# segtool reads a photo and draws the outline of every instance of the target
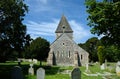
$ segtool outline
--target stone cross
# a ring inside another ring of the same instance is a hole
[[[90,72],[89,67],[89,63],[86,63],[86,68],[85,72]]]
[[[12,78],[10,79],[23,79],[23,75],[21,67],[17,66],[16,66],[12,68],[11,76]]]
[[[30,75],[34,75],[34,71],[33,64],[30,64],[30,68],[29,68],[28,72]]]
[[[44,79],[45,77],[45,70],[43,68],[39,68],[37,71],[37,79]]]
[[[72,72],[71,73],[71,79],[81,79],[81,72],[79,68],[74,68]]]

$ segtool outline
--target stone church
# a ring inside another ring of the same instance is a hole
[[[61,18],[61,19],[55,32],[56,34],[56,39],[50,46],[50,51],[48,55],[47,62],[48,65],[52,65],[67,66],[85,66],[86,62],[87,64],[89,60],[88,58],[89,54],[75,43],[73,40],[73,31],[70,26],[70,25],[67,20],[65,16],[63,15]]]

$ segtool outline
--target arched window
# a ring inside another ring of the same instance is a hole
[[[70,50],[68,53],[68,58],[70,58]]]

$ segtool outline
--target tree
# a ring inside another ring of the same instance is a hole
[[[84,49],[89,53],[89,60],[91,61],[95,61],[93,62],[98,61],[97,50],[97,49],[100,44],[99,42],[100,42],[98,38],[97,37],[93,37],[89,39],[83,44],[79,44],[79,46],[80,46]]]
[[[120,30],[119,32],[120,28],[120,7],[119,9],[120,5],[120,0],[100,0],[102,1],[98,0],[86,0],[86,4],[88,15],[89,13],[88,19],[89,23],[88,24],[92,29],[91,28],[91,33],[96,34],[99,36],[99,35],[103,35],[104,40],[106,41],[107,45],[115,45],[119,47],[120,47]]]
[[[113,46],[108,46],[104,48],[105,52],[105,59],[106,59],[110,62],[116,62],[120,60],[120,52],[119,54],[120,50],[119,51],[117,47],[112,45]]]
[[[23,16],[24,18],[25,14],[28,10],[26,4],[23,3],[23,0],[0,0],[0,60],[4,60],[5,61],[7,57],[8,56],[14,51],[18,52],[19,57],[21,57],[21,53],[24,48],[24,47],[26,40],[26,26],[21,22],[24,20]]]
[[[50,45],[48,41],[40,37],[37,38],[31,42],[30,46],[26,49],[27,53],[26,51],[26,56],[29,58],[35,58],[39,60],[40,60],[40,64],[41,66],[41,61],[46,60],[47,56],[48,58],[49,47]]]
[[[105,55],[104,46],[99,46],[98,49],[98,57],[100,64],[101,66],[103,62],[104,64],[105,59]]]

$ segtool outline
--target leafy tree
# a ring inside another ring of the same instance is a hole
[[[119,6],[120,8],[120,0],[86,0],[86,4],[88,15],[89,13],[88,19],[89,23],[88,24],[92,29],[91,28],[91,33],[99,35],[103,35],[104,40],[107,45],[115,45],[119,47],[120,47],[120,35],[119,37],[120,33],[120,10]]]
[[[104,49],[105,51],[105,59],[106,59],[110,62],[116,62],[120,60],[120,52],[119,54],[120,50],[119,51],[117,47],[112,45],[113,46],[108,46]]]
[[[97,49],[100,44],[100,42],[98,38],[97,37],[93,37],[89,39],[83,44],[79,44],[79,46],[80,46],[84,49],[89,53],[89,60],[91,61],[95,61],[93,62],[98,61],[97,50]]]
[[[24,18],[25,14],[28,10],[26,4],[23,3],[23,0],[0,0],[0,61],[3,60],[5,61],[6,59],[4,58],[6,58],[14,51],[18,52],[19,57],[21,57],[21,52],[23,51],[26,40],[26,26],[21,22],[24,20],[23,16]]]
[[[99,46],[98,49],[98,57],[100,64],[101,66],[103,62],[104,64],[105,58],[105,53],[104,46]]]
[[[26,51],[26,56],[29,58],[35,58],[39,60],[40,60],[40,64],[41,66],[41,61],[46,60],[47,56],[48,58],[49,47],[50,45],[48,41],[40,37],[37,38],[31,42],[30,46],[26,49],[27,53]]]

